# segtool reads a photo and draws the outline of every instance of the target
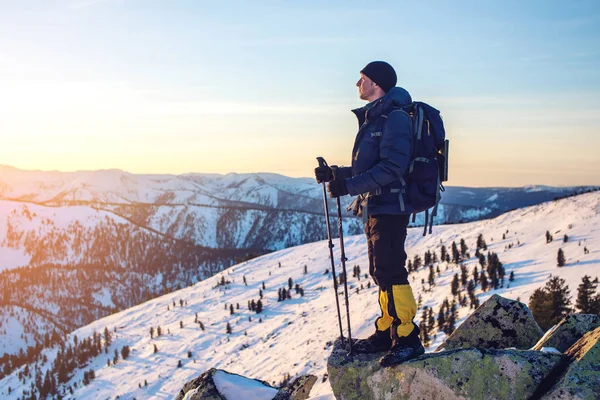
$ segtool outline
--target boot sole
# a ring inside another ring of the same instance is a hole
[[[414,351],[411,355],[402,359],[394,359],[388,360],[384,355],[379,361],[379,365],[382,367],[389,367],[397,365],[413,359],[418,357],[424,354],[425,350],[423,346],[420,346],[419,348]]]

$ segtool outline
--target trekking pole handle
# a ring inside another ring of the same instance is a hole
[[[328,167],[328,165],[324,158],[322,157],[318,157],[316,158],[319,164],[319,167]]]

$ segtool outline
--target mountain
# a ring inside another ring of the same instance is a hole
[[[277,384],[289,377],[309,373],[320,377],[311,394],[312,399],[333,399],[326,374],[326,362],[333,340],[339,335],[327,243],[322,241],[273,252],[233,266],[204,281],[101,319],[56,340],[66,342],[43,351],[42,356],[11,372],[0,381],[0,395],[10,400],[29,395],[32,385],[51,390],[58,376],[65,382],[56,389],[66,394],[65,398],[172,398],[187,381],[213,366]],[[448,249],[463,238],[467,247],[464,260],[458,265],[444,261],[433,263],[434,285],[429,285],[430,268],[421,267],[409,276],[416,297],[420,299],[419,320],[425,307],[431,307],[436,315],[445,298],[452,302],[451,282],[455,274],[461,275],[461,265],[471,280],[475,267],[480,268],[475,246],[480,233],[487,244],[487,252],[496,253],[507,275],[497,288],[485,291],[478,284],[474,293],[479,303],[495,293],[526,302],[535,289],[543,286],[550,276],[562,277],[571,289],[572,302],[584,274],[596,276],[600,261],[600,192],[581,195],[508,212],[494,219],[436,227],[431,235],[422,238],[420,229],[408,229],[407,250],[411,261],[431,250],[439,256],[442,244]],[[377,290],[364,275],[368,269],[365,238],[361,235],[346,237],[347,270],[360,266],[361,274],[348,278],[353,337],[365,337],[372,331],[374,318],[378,315]],[[258,301],[260,289],[263,293],[264,310],[259,314],[248,309],[248,302]],[[458,305],[458,325],[472,312],[467,301],[466,307]],[[446,334],[437,329],[429,349],[435,349],[444,339]],[[279,288],[290,288],[291,278],[291,299],[278,301]],[[566,255],[566,266],[557,268],[557,253],[560,248]],[[546,243],[546,230],[554,236],[554,241]],[[12,333],[12,328],[3,324],[4,335]],[[122,349],[126,346],[129,352],[128,358],[123,360]],[[60,372],[47,373],[54,363]],[[106,344],[103,332],[109,332],[110,344]],[[335,261],[339,260],[339,247],[335,245]],[[338,296],[343,309],[343,295]],[[160,325],[162,334],[155,336]],[[515,280],[507,279],[512,272]],[[115,350],[119,357],[115,365]],[[295,284],[303,291],[296,292]],[[232,334],[226,333],[229,324]]]
[[[291,178],[275,174],[229,174],[137,175],[118,170],[63,172],[26,171],[0,165],[0,322],[18,326],[0,346],[0,365],[23,351],[37,352],[54,337],[100,318],[150,299],[196,283],[240,261],[273,251],[325,239],[322,188],[311,178]],[[531,187],[519,189],[481,189],[448,187],[437,218],[437,222],[479,219],[500,213],[504,210],[593,188],[563,188]],[[345,236],[362,233],[362,222],[344,210]],[[330,214],[335,215],[335,203],[329,199]],[[351,199],[346,197],[341,201],[344,209]],[[336,236],[336,219],[332,217],[331,222]]]
[[[254,221],[262,219],[255,216],[248,216],[245,212],[252,211],[283,210],[321,216],[323,206],[322,187],[314,182],[314,178],[293,178],[271,173],[240,174],[232,173],[224,175],[214,174],[154,175],[133,174],[118,170],[63,172],[26,171],[0,165],[0,199],[31,202],[52,206],[84,204],[116,212],[141,224],[155,223],[159,229],[167,229],[156,221],[166,213],[175,216],[175,227],[168,225],[172,233],[183,235],[189,231],[191,223],[204,222],[207,227],[219,226],[222,214],[216,211],[222,209],[243,211],[244,218]],[[528,186],[521,188],[483,188],[449,187],[443,192],[439,215],[435,222],[439,224],[465,222],[496,216],[506,211],[551,200],[555,198],[600,189],[594,186],[553,188],[546,186]],[[214,234],[197,232],[193,239],[197,244],[208,247],[223,247]],[[345,209],[352,199],[347,196],[341,199],[345,215],[351,216]],[[194,221],[194,214],[204,214],[202,221]],[[249,240],[241,245],[250,246],[255,242]],[[273,244],[272,249],[282,249]]]

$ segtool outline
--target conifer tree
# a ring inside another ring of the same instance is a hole
[[[535,320],[541,328],[545,331],[553,325],[552,322],[551,300],[550,296],[548,292],[542,288],[537,288],[532,294],[529,301],[528,305],[533,315]]]
[[[447,321],[445,333],[448,335],[452,334],[454,332],[457,319],[458,316],[456,306],[456,304],[453,300],[452,306],[451,304],[449,315],[447,319]]]
[[[112,341],[112,338],[110,333],[106,326],[104,332],[105,346],[109,347]]]
[[[291,277],[288,280],[288,286],[289,290],[291,290],[293,286],[293,281]]]
[[[230,322],[227,322],[226,327],[226,333],[228,334],[232,334],[232,329],[229,323]]]
[[[421,318],[421,321],[419,325],[420,331],[420,337],[424,347],[429,347],[431,338],[428,330],[427,319],[427,307],[423,309],[423,310]]]
[[[549,231],[546,231],[546,243],[549,243],[553,241],[553,238]]]
[[[429,250],[427,250],[424,255],[424,265],[427,266],[431,264],[431,254]]]
[[[153,338],[154,333],[154,329],[155,328],[151,327],[149,332],[151,337],[152,340]]]
[[[451,283],[451,292],[453,296],[457,296],[459,291],[459,278],[458,274],[455,274],[453,279]]]
[[[482,291],[486,292],[488,290],[489,286],[489,282],[486,275],[484,271],[482,271],[480,275],[480,279]]]
[[[256,304],[256,312],[257,314],[262,312],[263,308],[263,304],[261,300],[260,301],[260,298]]]
[[[562,249],[560,249],[558,250],[557,261],[557,266],[559,267],[563,267],[565,264],[565,257],[564,253]]]
[[[478,238],[477,239],[476,248],[478,249],[487,250],[487,246],[485,241],[483,237],[483,234],[479,234]]]
[[[428,282],[430,286],[430,287],[435,285],[435,275],[433,267],[433,265],[430,265],[429,267],[429,271]]]
[[[567,243],[569,239],[568,235],[566,233],[563,238],[563,243]]]
[[[413,264],[413,270],[416,271],[421,267],[422,260],[421,259],[419,255],[415,255],[414,257]]]
[[[452,255],[452,262],[456,264],[458,264],[460,261],[460,254],[458,250],[458,248],[455,242],[453,240],[451,249]]]
[[[485,257],[484,255],[480,253],[478,257],[479,261],[478,259],[480,265],[482,269],[482,271],[485,266]]]
[[[446,324],[446,317],[445,312],[446,314],[445,304],[447,303],[442,303],[440,306],[437,320],[438,330],[443,331]]]
[[[461,238],[460,243],[460,248],[461,258],[464,259],[467,253],[468,249],[468,248],[464,239]]]
[[[465,286],[467,285],[468,277],[468,270],[466,265],[462,265],[460,266],[461,270],[461,283],[464,287]]]
[[[440,254],[441,262],[446,261],[447,253],[447,251],[445,245],[442,245],[441,247]]]
[[[556,324],[571,312],[570,303],[570,291],[568,287],[565,283],[565,280],[559,277],[552,277],[546,284],[544,288],[538,288],[532,295],[529,302],[529,306],[538,325],[545,331]]]
[[[473,280],[475,285],[477,285],[479,281],[479,272],[477,266],[474,267],[473,276]]]
[[[590,276],[586,275],[582,279],[582,283],[578,286],[578,290],[576,302],[576,307],[584,314],[600,314],[600,297],[596,293],[598,285],[598,277],[592,281]]]
[[[435,319],[433,315],[433,311],[431,307],[428,307],[427,323],[427,327],[430,334],[431,336],[431,334],[435,328]]]
[[[121,351],[121,355],[123,359],[124,360],[125,360],[129,357],[130,353],[130,349],[128,345],[126,345],[122,347]]]

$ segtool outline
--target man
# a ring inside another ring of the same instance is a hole
[[[353,349],[358,353],[371,353],[388,351],[379,361],[382,366],[392,366],[425,353],[419,337],[419,329],[413,321],[417,310],[415,299],[408,281],[408,275],[405,265],[407,257],[404,247],[410,214],[406,213],[404,187],[411,156],[412,126],[410,116],[401,108],[412,103],[410,95],[403,88],[395,87],[398,78],[392,66],[382,61],[375,61],[368,64],[360,73],[360,78],[356,84],[361,99],[368,101],[366,106],[353,110],[358,119],[359,127],[353,150],[351,167],[319,167],[314,170],[318,182],[328,182],[328,191],[332,198],[347,195],[360,195],[356,207],[365,221],[364,230],[368,241],[369,273],[379,288],[379,301],[381,316],[375,320],[376,331],[368,338],[353,340]]]

